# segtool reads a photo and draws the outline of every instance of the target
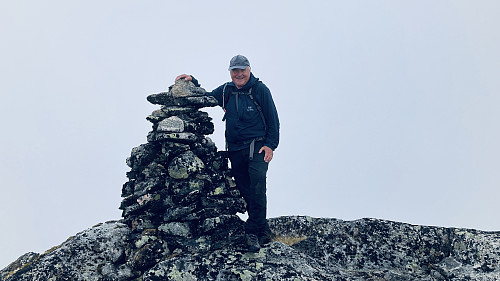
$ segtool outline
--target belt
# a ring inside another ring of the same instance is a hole
[[[249,149],[249,160],[253,160],[253,156],[255,149],[255,142],[257,141],[261,141],[265,139],[262,137],[258,138],[256,138],[251,141]]]
[[[253,160],[253,155],[255,151],[255,142],[261,141],[265,140],[265,137],[258,137],[251,140],[239,143],[236,144],[239,144],[244,145],[249,144],[249,159],[252,160]],[[226,138],[226,150],[228,150],[228,143]]]

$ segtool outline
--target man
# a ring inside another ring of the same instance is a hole
[[[248,217],[245,226],[248,250],[254,252],[258,251],[261,245],[269,243],[273,235],[270,230],[266,218],[267,201],[266,194],[266,176],[269,163],[273,157],[273,151],[277,148],[279,141],[279,121],[277,111],[269,89],[251,72],[250,64],[246,56],[238,55],[231,59],[229,69],[232,82],[228,82],[224,84],[207,94],[216,98],[225,112],[226,130],[225,134],[228,153],[231,164],[231,170],[239,190],[247,204]],[[188,80],[199,86],[198,81],[190,75],[183,74],[175,78]]]

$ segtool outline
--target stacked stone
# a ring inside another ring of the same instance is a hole
[[[151,95],[147,98],[151,103],[162,105],[161,109],[154,111],[147,119],[153,123],[153,129],[147,136],[148,143],[133,148],[127,163],[131,170],[127,173],[128,181],[124,184],[122,192],[123,201],[120,207],[124,221],[132,230],[130,239],[132,247],[128,254],[135,268],[145,268],[161,259],[177,253],[205,248],[208,250],[221,245],[239,236],[242,222],[235,214],[244,211],[244,202],[228,175],[227,160],[206,135],[213,134],[214,126],[207,112],[198,111],[203,107],[212,107],[218,105],[216,99],[205,95],[205,90],[188,81],[179,80],[166,92]]]

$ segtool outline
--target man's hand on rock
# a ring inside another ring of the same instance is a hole
[[[186,74],[182,74],[178,76],[177,76],[175,80],[176,81],[181,79],[185,79],[187,81],[191,81],[192,79],[191,75]]]
[[[273,150],[270,148],[266,146],[263,146],[259,151],[259,153],[262,153],[264,150],[265,155],[264,156],[264,161],[269,163],[272,160],[273,156]]]

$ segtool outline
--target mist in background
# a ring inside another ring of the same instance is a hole
[[[100,222],[120,219],[121,189],[129,169],[124,162],[132,148],[144,143],[152,125],[144,118],[160,107],[148,103],[145,96],[167,90],[179,73],[193,74],[208,92],[230,79],[227,69],[231,56],[242,54],[249,58],[253,71],[271,90],[281,120],[281,141],[268,172],[268,216],[303,215],[351,220],[369,217],[417,224],[499,231],[500,163],[500,56],[499,1],[381,1],[224,1],[210,2],[183,1],[3,1],[0,5],[0,184],[2,195],[0,207],[0,269],[28,251],[42,253],[73,235]],[[221,108],[206,109],[214,119],[216,131],[211,137],[221,150],[225,147]]]

